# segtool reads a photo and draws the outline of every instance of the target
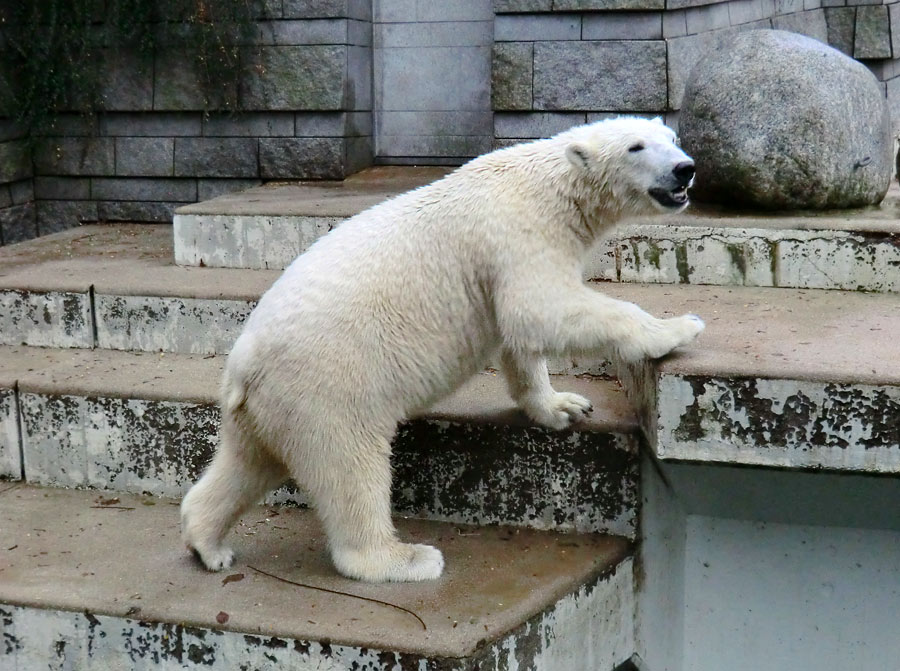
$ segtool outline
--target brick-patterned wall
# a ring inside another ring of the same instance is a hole
[[[894,112],[895,128],[900,129],[900,4],[881,4],[879,0],[493,0],[496,14],[492,77],[492,102],[494,111],[494,146],[503,146],[528,138],[542,137],[580,123],[623,112],[662,116],[675,127],[686,81],[695,63],[738,31],[762,28],[774,28],[800,33],[831,44],[867,64],[886,86],[886,94]]]
[[[17,242],[35,237],[38,233],[35,220],[35,210],[32,173],[32,164],[30,146],[21,129],[11,122],[0,120],[0,245]]]
[[[393,0],[373,0],[375,128],[377,161],[393,163],[459,163],[490,150],[492,137],[492,113],[490,103],[490,74],[494,16],[490,0],[439,1]]]
[[[81,221],[170,221],[175,207],[273,179],[339,179],[372,163],[372,17],[370,0],[264,0],[249,42],[241,47],[240,57],[245,74],[241,81],[210,105],[216,109],[227,98],[238,101],[235,112],[205,113],[207,105],[190,50],[162,45],[149,64],[122,52],[104,60],[102,107],[94,116],[64,114],[29,147],[30,155],[24,158],[26,140],[0,136],[0,227],[11,231],[1,239],[7,242],[65,229]]]

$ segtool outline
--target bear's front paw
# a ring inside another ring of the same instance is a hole
[[[653,359],[662,357],[668,354],[677,347],[685,345],[693,341],[704,329],[705,325],[702,319],[696,315],[688,314],[678,317],[662,320],[660,329],[656,336],[650,343],[645,355]]]
[[[591,402],[586,398],[577,394],[566,392],[554,392],[552,395],[538,399],[526,399],[522,407],[531,419],[542,425],[555,430],[563,430],[568,428],[585,417],[593,410]]]

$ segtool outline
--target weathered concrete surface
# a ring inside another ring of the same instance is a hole
[[[176,296],[182,298],[220,298],[254,300],[280,275],[274,272],[238,272],[231,270],[176,267],[172,262],[172,227],[165,225],[131,225],[88,225],[26,243],[0,249],[0,260],[3,270],[0,274],[0,289],[23,290],[36,293],[56,291],[63,292],[87,292],[92,286],[97,294],[128,296]]]
[[[696,344],[660,362],[623,368],[623,381],[640,409],[643,427],[659,457],[673,459],[889,473],[900,472],[900,343],[895,335],[900,327],[900,312],[896,296],[839,292],[793,291],[770,289],[696,287],[688,291],[654,291],[646,287],[607,284],[603,288],[613,295],[625,296],[657,314],[699,313],[708,326]]]
[[[366,169],[341,181],[324,181],[289,183],[274,183],[245,191],[227,194],[211,200],[185,206],[179,209],[179,214],[259,215],[337,217],[346,218],[398,194],[438,180],[450,172],[450,168],[432,167],[380,166]]]
[[[844,218],[719,216],[713,212],[653,220],[646,219],[621,226],[613,235],[599,244],[587,266],[588,277],[614,281],[677,284],[735,285],[900,292],[900,220],[875,217],[882,211],[872,210]]]
[[[366,169],[342,181],[263,186],[179,208],[173,220],[175,261],[178,265],[262,269],[282,269],[316,240],[348,217],[396,195],[439,179],[450,171],[446,168],[430,167],[418,168],[385,166]]]
[[[25,344],[40,346],[63,347],[92,347],[90,296],[87,292],[80,293],[51,291],[45,292],[34,292],[27,290],[0,290],[0,345]]]
[[[220,299],[216,300],[189,298],[148,296],[95,295],[95,307],[97,346],[108,349],[205,354],[228,354],[257,301]]]
[[[692,207],[689,215],[641,219],[625,223],[597,246],[586,265],[587,277],[626,282],[769,286],[900,292],[900,201],[900,191],[895,184],[881,206],[850,211],[768,215],[727,212],[713,206]],[[234,268],[282,269],[320,237],[350,216],[403,190],[415,177],[436,176],[416,169],[394,168],[395,182],[375,181],[381,190],[368,192],[351,178],[339,186],[264,186],[179,209],[174,226],[176,259],[180,265]],[[408,181],[399,180],[410,169]]]
[[[494,373],[479,376],[419,419],[403,426],[394,441],[394,502],[397,512],[456,522],[516,524],[533,528],[603,532],[633,537],[636,529],[637,489],[637,420],[624,394],[614,382],[560,377],[557,387],[587,395],[596,411],[574,431],[559,433],[533,426],[508,398],[503,381]],[[179,497],[198,478],[217,445],[219,413],[215,398],[223,361],[221,357],[138,354],[109,351],[50,350],[14,347],[0,350],[0,389],[16,390],[21,410],[25,477],[29,482],[68,487],[87,487]],[[270,502],[306,505],[305,494],[286,487],[269,497]],[[8,424],[13,432],[2,452],[15,470],[19,440],[14,424]]]
[[[0,655],[16,668],[26,668],[42,659],[55,659],[68,668],[140,668],[145,659],[181,666],[217,663],[232,668],[254,660],[327,669],[378,668],[458,669],[490,668],[610,670],[632,653],[632,572],[627,541],[601,535],[564,535],[499,527],[472,528],[399,519],[401,537],[437,544],[445,553],[448,569],[438,581],[410,584],[368,585],[338,577],[329,562],[320,528],[309,511],[256,509],[241,520],[232,535],[238,562],[226,575],[203,572],[180,544],[176,502],[163,499],[97,493],[22,486],[0,495],[0,519],[5,532],[0,569],[0,613],[6,643]],[[410,613],[344,596],[290,586],[254,572],[250,566],[299,582],[386,601],[411,610],[426,624],[426,630]],[[242,576],[225,584],[225,575]]]
[[[400,512],[434,519],[475,524],[510,523],[541,529],[605,532],[634,538],[637,525],[638,491],[637,438],[632,435],[581,431],[559,433],[535,427],[502,427],[433,421],[411,423],[402,427],[394,444],[394,508]]]
[[[0,478],[20,479],[22,470],[19,440],[19,431],[17,421],[17,401],[15,388],[0,388]]]
[[[0,250],[0,344],[20,344],[54,347],[99,347],[132,350],[189,352],[198,353],[227,353],[255,302],[279,275],[275,272],[177,267],[172,262],[171,226],[137,225],[97,225],[78,228]]]
[[[287,267],[299,254],[309,248],[314,242],[345,220],[345,217],[250,215],[210,215],[176,214],[174,220],[175,262],[184,266],[202,266],[214,268],[282,269]]]
[[[102,347],[115,349],[220,354],[228,352],[252,306],[278,276],[278,271],[184,267],[171,264],[171,229],[163,226],[89,226],[0,250],[0,300],[12,306],[0,314],[0,339],[3,343],[66,347]],[[900,222],[887,217],[892,206],[859,213],[859,218],[807,217],[788,220],[760,217],[745,220],[752,228],[734,227],[738,220],[707,213],[663,220],[658,224],[639,221],[622,229],[621,237],[598,247],[589,275],[626,282],[770,285],[900,291]],[[609,372],[602,357],[568,357],[552,360],[551,371],[566,374]],[[785,221],[797,228],[784,230]]]

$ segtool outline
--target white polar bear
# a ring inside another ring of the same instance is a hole
[[[610,350],[624,360],[661,356],[694,339],[705,325],[694,315],[658,320],[633,304],[606,297],[582,283],[582,257],[595,240],[623,217],[683,210],[694,171],[693,161],[677,147],[675,134],[659,121],[625,117],[574,128],[554,137],[498,150],[473,160],[441,180],[397,197],[352,217],[297,258],[258,303],[228,358],[223,381],[220,447],[208,470],[186,496],[181,509],[184,541],[211,571],[229,567],[233,554],[222,542],[238,517],[268,491],[291,477],[308,492],[324,526],[335,567],[345,576],[368,581],[411,581],[438,578],[445,563],[437,548],[400,542],[391,519],[391,442],[399,423],[446,395],[486,365],[498,348],[511,395],[534,422],[563,430],[592,409],[586,398],[552,389],[544,357],[550,354]]]

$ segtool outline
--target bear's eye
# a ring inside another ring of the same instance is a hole
[[[643,144],[641,143],[637,143],[629,147],[628,151],[633,153],[641,151],[645,148]]]

